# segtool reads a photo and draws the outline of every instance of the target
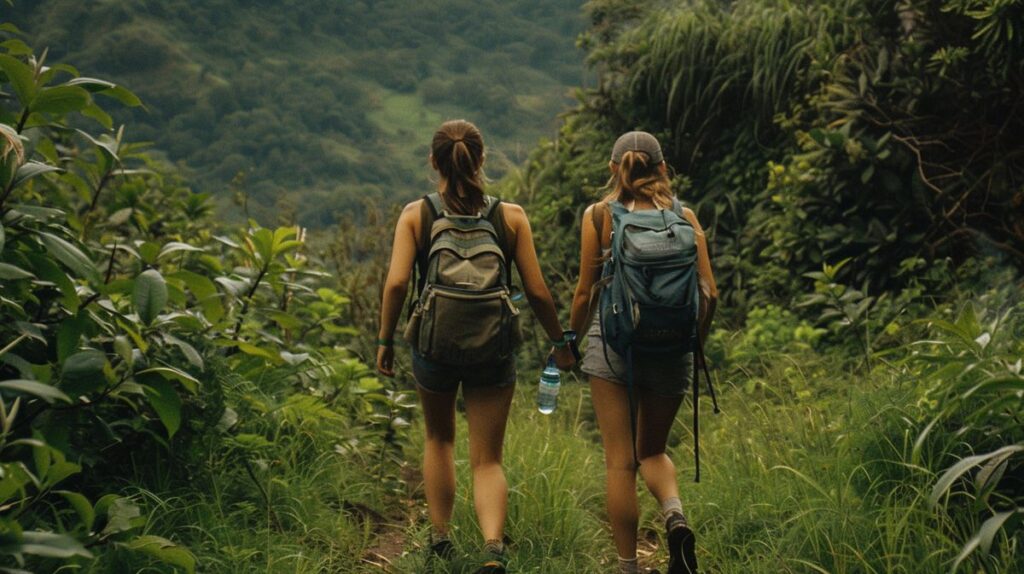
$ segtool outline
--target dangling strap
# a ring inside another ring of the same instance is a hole
[[[633,356],[633,350],[631,345],[627,350],[626,354],[627,372],[627,388],[628,404],[630,416],[631,439],[634,465],[636,469],[639,469],[641,463],[638,457],[637,446],[638,424],[638,408],[636,402],[634,381]]]
[[[713,411],[716,415],[721,412],[717,401],[717,397],[713,387],[711,378],[703,348],[703,342],[698,331],[696,337],[696,348],[694,354],[694,364],[692,388],[693,392],[693,424],[695,467],[695,482],[700,482],[699,434],[699,374],[702,367],[706,380],[707,388],[713,402]]]

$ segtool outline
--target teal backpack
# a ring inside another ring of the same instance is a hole
[[[713,400],[715,414],[720,412],[705,361],[698,330],[699,288],[696,235],[694,227],[683,217],[681,204],[674,198],[671,210],[656,209],[631,212],[619,201],[608,202],[612,223],[610,255],[603,265],[599,306],[601,332],[607,363],[607,348],[611,349],[625,359],[628,373],[619,376],[627,381],[635,462],[639,464],[636,453],[636,409],[633,385],[633,365],[635,360],[658,360],[659,355],[695,354],[693,385],[693,425],[696,481],[700,481],[699,448],[698,368],[703,366],[709,392]],[[603,213],[599,215],[596,207],[593,212],[599,240],[603,241]]]

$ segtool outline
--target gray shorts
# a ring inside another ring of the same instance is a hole
[[[514,355],[504,360],[495,362],[469,366],[459,366],[437,363],[424,358],[414,351],[412,355],[413,375],[418,385],[429,391],[437,393],[447,393],[456,392],[461,384],[467,388],[490,387],[504,387],[516,383],[516,368]]]
[[[634,356],[633,375],[634,385],[660,396],[681,396],[691,387],[694,375],[694,356],[692,352],[680,355],[659,355],[655,357]],[[626,385],[627,367],[625,359],[610,348],[605,349],[601,336],[599,318],[595,313],[595,318],[588,331],[586,347],[581,369],[585,374],[607,380],[620,385]]]

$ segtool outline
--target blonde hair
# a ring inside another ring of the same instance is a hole
[[[647,199],[659,207],[665,208],[672,205],[673,197],[670,179],[660,168],[662,162],[656,163],[651,162],[648,154],[641,151],[625,151],[618,165],[618,171],[608,180],[607,187],[610,191],[602,201],[606,202],[616,200],[623,202],[640,199]]]

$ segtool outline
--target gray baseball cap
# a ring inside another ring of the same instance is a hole
[[[646,153],[649,157],[651,162],[657,164],[665,160],[659,142],[654,136],[649,133],[641,131],[633,131],[622,135],[616,141],[613,147],[611,157],[611,161],[615,163],[620,163],[624,153],[628,151],[638,151]]]

